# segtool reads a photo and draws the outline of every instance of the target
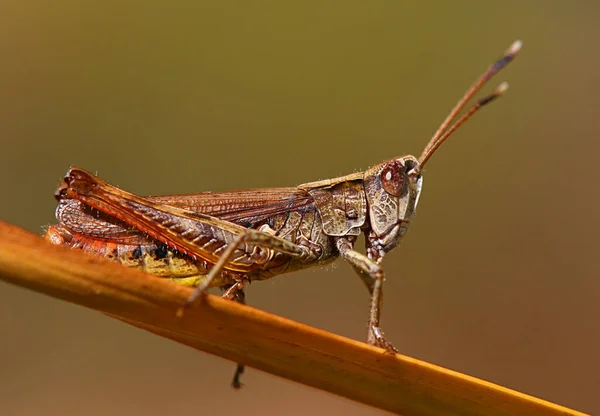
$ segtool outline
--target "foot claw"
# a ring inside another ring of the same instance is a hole
[[[386,350],[385,354],[393,355],[399,352],[393,345],[391,342],[387,341],[381,328],[372,325],[371,329],[374,336],[374,345],[375,345]]]
[[[391,343],[387,342],[383,343],[380,343],[379,347],[380,347],[386,350],[385,353],[385,354],[394,355],[399,352]]]
[[[207,295],[206,290],[198,288],[197,287],[187,300],[185,304],[179,308],[176,313],[177,317],[181,318],[184,314],[186,310],[193,306],[196,303],[201,301],[205,299],[206,295]]]
[[[240,389],[243,385],[243,384],[240,380],[241,375],[244,373],[245,367],[244,365],[238,363],[236,369],[233,379],[231,384],[234,389]]]

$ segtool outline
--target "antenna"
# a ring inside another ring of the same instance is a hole
[[[482,107],[499,97],[508,89],[508,83],[504,82],[497,87],[493,93],[479,100],[463,115],[451,126],[451,123],[474,95],[497,73],[509,64],[513,60],[520,50],[522,46],[522,42],[518,39],[508,48],[504,55],[486,70],[467,91],[450,112],[429,141],[418,160],[419,165],[411,171],[413,175],[419,174],[424,165],[435,151],[465,122],[476,112]]]

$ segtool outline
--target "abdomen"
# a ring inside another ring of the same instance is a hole
[[[174,250],[169,249],[166,245],[140,242],[139,244],[125,244],[114,242],[108,239],[96,238],[74,233],[61,225],[53,225],[48,228],[44,238],[55,244],[62,245],[81,250],[86,253],[102,257],[128,267],[139,269],[149,274],[169,279],[187,286],[198,286],[208,272],[208,265],[204,262],[195,260]],[[214,287],[232,283],[232,279],[224,274],[215,280]]]

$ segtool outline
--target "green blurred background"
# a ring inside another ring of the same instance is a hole
[[[600,412],[600,327],[600,290],[598,252],[599,74],[600,5],[593,1],[469,2],[313,1],[138,2],[4,1],[0,18],[0,218],[39,233],[54,220],[54,190],[72,163],[99,173],[105,179],[137,194],[191,193],[206,190],[284,186],[351,173],[397,155],[418,154],[450,108],[479,73],[519,37],[525,44],[521,55],[486,91],[505,79],[512,85],[506,96],[475,117],[428,164],[419,210],[405,241],[383,262],[387,273],[383,328],[403,353],[589,412]],[[254,414],[379,414],[376,410],[256,371],[248,370],[242,392],[229,388],[233,364],[130,327],[100,314],[15,287],[0,284],[0,412],[7,415]],[[252,285],[246,294],[251,305],[356,339],[365,339],[368,295],[350,267],[340,262],[327,268],[303,271]]]

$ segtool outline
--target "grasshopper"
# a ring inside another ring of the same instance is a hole
[[[504,82],[490,94],[479,100],[459,118],[459,113],[488,80],[514,59],[523,44],[516,40],[504,55],[484,72],[457,103],[432,137],[419,158],[409,155],[388,160],[362,172],[287,188],[270,188],[184,195],[141,197],[117,188],[81,168],[71,167],[55,195],[58,201],[56,216],[59,224],[50,226],[45,236],[50,242],[83,250],[176,282],[196,288],[187,305],[193,304],[211,287],[221,287],[225,298],[244,303],[244,284],[304,268],[324,264],[341,256],[354,268],[366,286],[371,297],[367,342],[394,354],[397,350],[386,339],[380,325],[384,273],[381,262],[385,255],[396,246],[407,230],[418,203],[423,181],[423,167],[431,156],[452,133],[482,107],[502,95],[509,85]],[[354,249],[354,245],[361,232],[365,235],[366,255]],[[232,385],[240,388],[239,378],[244,368],[239,363]]]

